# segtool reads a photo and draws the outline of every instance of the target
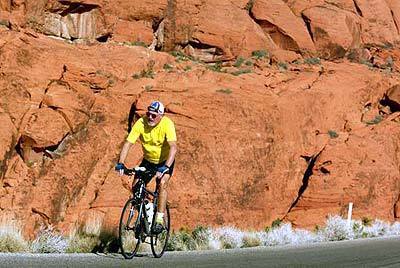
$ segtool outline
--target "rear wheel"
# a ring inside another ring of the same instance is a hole
[[[160,234],[154,235],[151,236],[151,249],[153,254],[155,258],[160,258],[164,253],[166,249],[169,237],[170,229],[170,216],[169,209],[168,205],[167,205],[164,216],[164,224],[163,222],[164,229]]]
[[[123,256],[127,259],[133,258],[136,254],[140,246],[141,241],[140,236],[142,232],[142,222],[140,219],[141,215],[139,215],[140,205],[136,203],[133,199],[129,199],[126,203],[122,211],[119,227],[119,240],[121,252]]]

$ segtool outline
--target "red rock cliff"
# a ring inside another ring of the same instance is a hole
[[[132,123],[152,99],[159,99],[166,104],[168,116],[176,122],[179,148],[175,174],[170,186],[169,199],[173,208],[173,226],[216,225],[235,225],[242,228],[263,228],[279,217],[302,227],[311,227],[324,221],[327,214],[344,214],[348,203],[353,201],[355,217],[375,217],[387,220],[399,219],[400,165],[400,133],[399,122],[400,92],[398,51],[400,5],[390,0],[284,1],[280,0],[220,1],[116,1],[96,0],[46,1],[0,0],[0,213],[22,221],[26,232],[31,233],[42,224],[53,224],[66,231],[92,214],[102,218],[105,224],[114,225],[129,193],[113,169],[123,142]],[[129,164],[134,165],[142,155],[137,145],[130,155]],[[219,62],[212,69],[206,62]],[[161,51],[182,51],[172,55]]]

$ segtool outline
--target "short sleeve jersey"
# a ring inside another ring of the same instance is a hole
[[[141,142],[144,156],[144,159],[152,163],[158,164],[167,160],[169,153],[170,148],[168,142],[173,142],[177,140],[176,136],[175,127],[173,121],[167,117],[163,116],[159,123],[155,127],[149,126],[146,121],[148,119],[145,117],[140,118],[134,125],[126,140],[133,144],[139,138]]]

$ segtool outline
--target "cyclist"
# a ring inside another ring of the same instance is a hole
[[[153,101],[147,109],[147,113],[136,122],[128,136],[120,154],[119,161],[115,168],[122,175],[126,168],[124,162],[131,147],[139,137],[143,151],[143,159],[140,166],[145,168],[151,172],[151,176],[147,183],[155,176],[159,180],[159,200],[154,227],[152,231],[157,234],[162,232],[164,228],[163,224],[163,220],[167,199],[167,189],[169,180],[173,172],[175,160],[175,156],[177,151],[175,127],[173,121],[164,114],[164,105],[159,101]],[[137,180],[136,176],[133,182],[133,190]]]

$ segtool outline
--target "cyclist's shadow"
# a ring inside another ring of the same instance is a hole
[[[125,259],[121,253],[108,253],[92,252],[96,255],[105,258],[115,259],[119,259],[123,260]],[[150,257],[152,256],[148,253],[145,253],[141,254],[137,254],[131,259],[134,259],[138,257],[140,258],[143,257]]]
[[[95,246],[91,252],[99,256],[107,258],[118,259],[125,259],[122,254],[118,253],[117,253],[119,249],[119,244],[117,240],[115,240],[108,244],[101,242],[99,245]],[[140,254],[136,254],[135,257],[149,257],[151,253],[142,253]],[[106,252],[109,251],[108,253]]]
[[[127,131],[129,134],[131,130],[133,125],[140,117],[140,116],[137,112],[137,99],[136,101],[132,103],[128,117],[128,126]]]

